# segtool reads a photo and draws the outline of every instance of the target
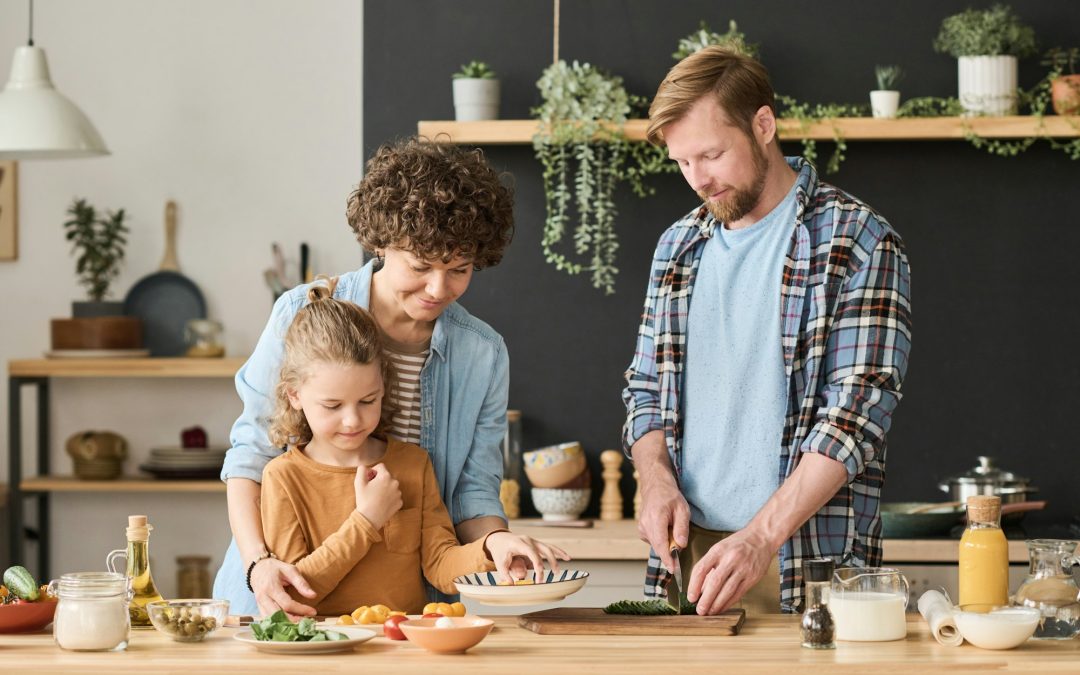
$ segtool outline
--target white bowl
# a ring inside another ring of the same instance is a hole
[[[591,494],[591,489],[552,489],[532,488],[531,493],[534,506],[542,515],[544,520],[551,521],[567,521],[577,519],[587,508]]]
[[[985,649],[1011,649],[1023,643],[1033,634],[1039,623],[1041,615],[1038,609],[1026,607],[1013,606],[996,608],[987,613],[978,613],[955,608],[954,615],[958,630],[964,639],[977,647]]]
[[[548,569],[540,580],[530,579],[533,583],[525,581],[512,585],[499,581],[494,572],[483,572],[465,575],[454,579],[455,586],[462,596],[486,605],[518,606],[557,602],[574,593],[584,586],[590,573],[580,570],[560,569],[558,574]]]

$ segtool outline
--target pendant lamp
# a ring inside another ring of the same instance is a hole
[[[30,36],[27,46],[20,46],[15,49],[9,80],[0,95],[0,160],[49,159],[63,159],[99,156],[110,154],[100,135],[85,114],[73,103],[57,91],[52,83],[44,50],[33,45],[33,0],[30,0]]]

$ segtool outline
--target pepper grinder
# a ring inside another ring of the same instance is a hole
[[[613,450],[607,450],[601,453],[600,458],[603,468],[602,475],[604,483],[604,488],[600,502],[600,520],[605,521],[614,521],[623,519],[623,500],[619,486],[621,475],[621,467],[623,460],[623,453]]]

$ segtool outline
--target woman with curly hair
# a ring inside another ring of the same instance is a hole
[[[502,337],[489,326],[471,315],[455,301],[466,292],[475,271],[498,264],[513,234],[512,195],[479,151],[413,138],[380,147],[367,164],[363,179],[348,200],[347,219],[360,244],[377,257],[358,270],[341,276],[333,296],[369,310],[378,325],[386,359],[395,373],[384,401],[390,408],[387,435],[425,448],[430,455],[441,494],[461,542],[467,544],[508,526],[499,499],[502,465],[500,444],[505,431],[510,361]],[[245,408],[234,426],[221,476],[226,481],[230,524],[234,537],[215,581],[214,597],[230,599],[233,613],[267,615],[280,608],[293,615],[312,615],[316,611],[290,597],[287,586],[306,598],[316,597],[303,576],[266,546],[260,521],[261,471],[284,450],[269,440],[267,424],[273,408],[273,390],[281,371],[284,333],[307,299],[308,285],[300,285],[280,297],[251,357],[237,373],[236,386]],[[534,545],[527,558],[538,571],[544,562]],[[509,573],[511,561],[495,561],[500,573]],[[446,600],[435,589],[428,589],[431,600]]]

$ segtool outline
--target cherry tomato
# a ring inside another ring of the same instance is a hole
[[[384,636],[389,639],[401,641],[407,639],[403,632],[398,625],[402,622],[408,620],[408,617],[403,615],[397,615],[389,617],[383,624]]]
[[[434,612],[432,613],[427,613],[422,615],[422,618],[426,619],[430,619],[435,618],[435,619],[443,617],[444,615],[440,613]]]

